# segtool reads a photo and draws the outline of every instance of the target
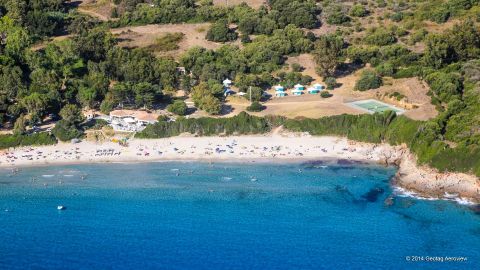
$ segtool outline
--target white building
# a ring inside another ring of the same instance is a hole
[[[156,123],[159,115],[158,114],[150,113],[145,111],[125,110],[115,110],[110,112],[109,119],[110,124],[115,131],[129,132],[133,132],[142,131],[148,124],[152,124]]]

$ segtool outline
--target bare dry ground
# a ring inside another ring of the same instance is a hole
[[[166,55],[176,58],[191,47],[198,46],[210,49],[217,49],[224,44],[209,41],[205,39],[205,35],[210,25],[209,23],[198,23],[196,24],[175,24],[155,25],[151,25],[128,27],[113,29],[112,33],[116,35],[121,40],[119,44],[120,46],[133,48],[138,47],[148,47],[154,44],[157,39],[164,36],[168,33],[183,33],[185,36],[179,44],[179,49],[166,52],[155,52],[156,55]],[[239,41],[235,43],[236,45]]]
[[[383,86],[377,89],[362,92],[354,90],[355,84],[362,70],[358,71],[345,77],[338,78],[337,82],[342,85],[331,92],[333,96],[329,98],[322,98],[318,95],[307,94],[300,96],[289,96],[281,98],[277,98],[273,97],[263,104],[267,107],[264,111],[253,114],[258,115],[282,115],[290,118],[301,117],[317,118],[325,116],[337,115],[345,113],[350,114],[362,114],[366,112],[351,107],[344,103],[360,100],[369,99],[376,99],[396,106],[407,110],[406,116],[415,120],[427,120],[436,116],[437,112],[435,108],[430,102],[430,98],[427,94],[429,88],[417,78],[396,79],[386,78]],[[314,82],[322,83],[321,78],[315,74],[312,56],[304,54],[296,57],[292,57],[287,61],[290,63],[298,63],[306,68],[303,74],[307,74],[315,78]],[[243,97],[229,97],[226,104],[234,109],[225,117],[235,115],[244,110],[251,103]],[[392,92],[398,92],[406,97],[400,101],[390,97]],[[274,96],[274,90],[267,91],[270,95]]]
[[[111,13],[114,6],[114,5],[111,0],[78,0],[75,2],[80,2],[78,9],[79,12],[92,16],[104,21],[111,19]]]
[[[233,6],[238,5],[244,2],[248,4],[251,7],[257,9],[263,5],[266,5],[267,1],[265,0],[213,0],[214,5],[229,6]]]
[[[310,54],[301,54],[297,56],[290,57],[287,59],[286,64],[290,65],[295,63],[301,65],[304,69],[302,73],[305,75],[309,75],[310,76],[316,81],[320,82],[323,79],[316,73],[315,68],[315,63],[312,55]]]
[[[31,49],[34,51],[42,50],[43,49],[50,43],[55,42],[59,42],[68,39],[72,37],[71,35],[62,35],[64,36],[59,36],[51,38],[50,38],[47,40],[42,41],[33,45],[32,45]]]

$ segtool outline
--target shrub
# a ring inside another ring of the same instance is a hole
[[[106,120],[100,119],[92,119],[94,120],[89,122],[92,124],[89,124],[88,128],[90,129],[99,130],[106,126],[109,126],[108,122]]]
[[[187,113],[187,106],[185,102],[181,100],[175,100],[173,104],[168,105],[167,108],[168,111],[177,115],[183,116],[184,115]]]
[[[394,13],[390,15],[390,19],[395,22],[399,22],[403,20],[403,13],[401,12],[397,12],[395,13]]]
[[[250,106],[247,107],[247,111],[252,112],[259,112],[265,109],[265,107],[260,103],[256,101],[255,101],[253,102],[252,102]]]
[[[355,90],[362,91],[366,91],[366,90],[379,88],[382,84],[382,77],[378,76],[376,72],[371,70],[364,70],[361,75],[355,86]]]
[[[415,43],[423,41],[426,36],[427,36],[428,32],[428,31],[422,28],[423,29],[419,29],[421,30],[416,31],[410,35],[410,39],[409,43],[412,45],[416,44]]]
[[[118,10],[115,6],[111,11],[111,17],[113,18],[117,18],[119,17]]]
[[[384,28],[378,28],[374,29],[370,29],[366,36],[364,40],[367,44],[379,46],[384,46],[392,44],[396,42],[396,38],[393,32]]]
[[[382,8],[386,7],[387,4],[385,0],[376,0],[377,6],[377,7]]]
[[[328,98],[333,96],[334,95],[327,91],[322,91],[320,95],[322,98]]]
[[[349,115],[345,114],[336,116],[326,117],[315,119],[305,119],[301,120],[289,119],[285,121],[284,127],[289,130],[296,132],[308,132],[313,135],[335,135],[344,136],[354,140],[378,143],[382,141],[387,128],[395,117],[395,112],[387,111],[383,113],[378,113],[371,115],[367,114],[361,115]]]
[[[395,68],[393,64],[388,62],[381,64],[376,67],[375,69],[377,73],[381,76],[393,76],[393,75],[395,72]]]
[[[52,134],[58,139],[62,141],[69,141],[73,139],[80,138],[83,134],[83,132],[75,127],[74,125],[70,124],[64,120],[61,120],[57,122],[55,126],[52,130]]]
[[[107,114],[113,110],[115,106],[114,101],[113,103],[112,99],[109,99],[108,96],[101,102],[100,108],[101,112]]]
[[[327,87],[327,89],[332,90],[338,85],[336,79],[333,77],[326,77],[324,81]]]
[[[295,72],[299,72],[303,71],[304,67],[297,63],[292,63],[291,66],[292,71]]]
[[[325,11],[326,20],[328,24],[335,25],[339,25],[344,24],[350,21],[350,17],[346,15],[343,7],[339,5],[330,5]]]
[[[418,76],[421,74],[422,68],[418,66],[410,66],[412,67],[404,68],[397,70],[393,77],[397,79],[402,78],[409,78]]]
[[[154,51],[168,51],[177,50],[179,47],[178,43],[182,41],[185,35],[186,34],[180,33],[182,32],[178,32],[176,33],[167,33],[166,35],[156,39],[154,44],[148,47],[150,49]]]
[[[176,136],[185,132],[202,136],[206,136],[222,134],[230,135],[235,134],[262,134],[270,131],[272,126],[266,118],[258,117],[250,115],[245,112],[242,112],[235,116],[230,118],[208,118],[204,117],[200,118],[188,118],[190,119],[180,118],[173,122],[158,122],[152,125],[148,125],[142,132],[136,134],[136,137],[141,138],[162,138]]]
[[[73,104],[66,104],[61,110],[59,114],[66,123],[69,124],[77,126],[85,120],[85,118],[80,108],[77,106]]]
[[[208,95],[209,96],[202,97],[199,102],[199,107],[203,110],[210,114],[211,114],[215,115],[220,113],[222,108],[222,103],[216,98],[214,96]]]
[[[244,43],[251,43],[252,41],[249,35],[247,34],[243,34],[239,37],[241,38],[241,42]]]
[[[13,133],[17,135],[21,135],[25,134],[26,131],[27,121],[26,117],[24,115],[20,115],[22,116],[18,117],[14,124],[14,126]]]
[[[425,80],[429,85],[433,93],[443,102],[447,103],[453,100],[458,98],[461,94],[463,89],[463,85],[462,80],[459,74],[455,73],[434,72],[426,76]]]
[[[359,4],[354,4],[350,10],[350,16],[357,17],[364,17],[368,15],[369,13],[369,12],[363,5]]]
[[[199,109],[204,110],[210,114],[219,114],[221,110],[222,104],[218,98],[222,93],[222,86],[214,81],[209,81],[209,83],[202,82],[196,86],[192,90],[192,98],[195,104]]]
[[[0,135],[0,149],[5,149],[13,147],[26,146],[51,145],[58,143],[54,137],[47,133],[34,133],[27,135]]]
[[[256,102],[260,101],[263,95],[263,89],[262,89],[259,87],[254,86],[248,88],[245,96],[244,97],[254,102]]]
[[[220,20],[216,22],[215,22],[208,31],[206,35],[206,39],[211,41],[218,42],[223,42],[232,41],[237,39],[237,33],[229,28],[228,24],[226,20]]]
[[[446,5],[452,12],[453,13],[457,13],[461,11],[462,10],[467,10],[471,8],[472,8],[474,2],[476,4],[479,2],[475,0],[448,0],[446,4]]]
[[[405,98],[405,95],[402,94],[396,91],[394,92],[390,94],[389,93],[389,97],[394,98],[398,101],[400,101]]]
[[[348,56],[354,63],[361,64],[371,63],[374,58],[379,54],[379,50],[378,47],[371,46],[365,47],[354,46],[350,46],[347,50],[347,54]]]
[[[431,12],[429,14],[429,19],[434,22],[439,23],[443,23],[447,21],[450,17],[450,13],[449,9],[443,6],[440,7],[435,9]]]

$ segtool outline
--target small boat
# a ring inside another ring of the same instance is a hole
[[[60,206],[57,206],[57,210],[66,210],[66,207],[62,205],[58,205]]]

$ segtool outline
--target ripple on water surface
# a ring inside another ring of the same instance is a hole
[[[480,216],[477,209],[445,201],[429,201],[397,196],[388,183],[396,169],[369,165],[338,162],[315,161],[304,163],[257,163],[253,164],[176,162],[133,164],[83,165],[56,167],[52,166],[24,169],[12,176],[8,170],[0,171],[0,231],[2,238],[0,245],[0,269],[44,268],[49,269],[159,269],[344,269],[473,269],[480,261]],[[461,256],[469,258],[466,262],[448,263],[408,262],[406,256]],[[65,211],[56,210],[58,205],[67,206]]]

